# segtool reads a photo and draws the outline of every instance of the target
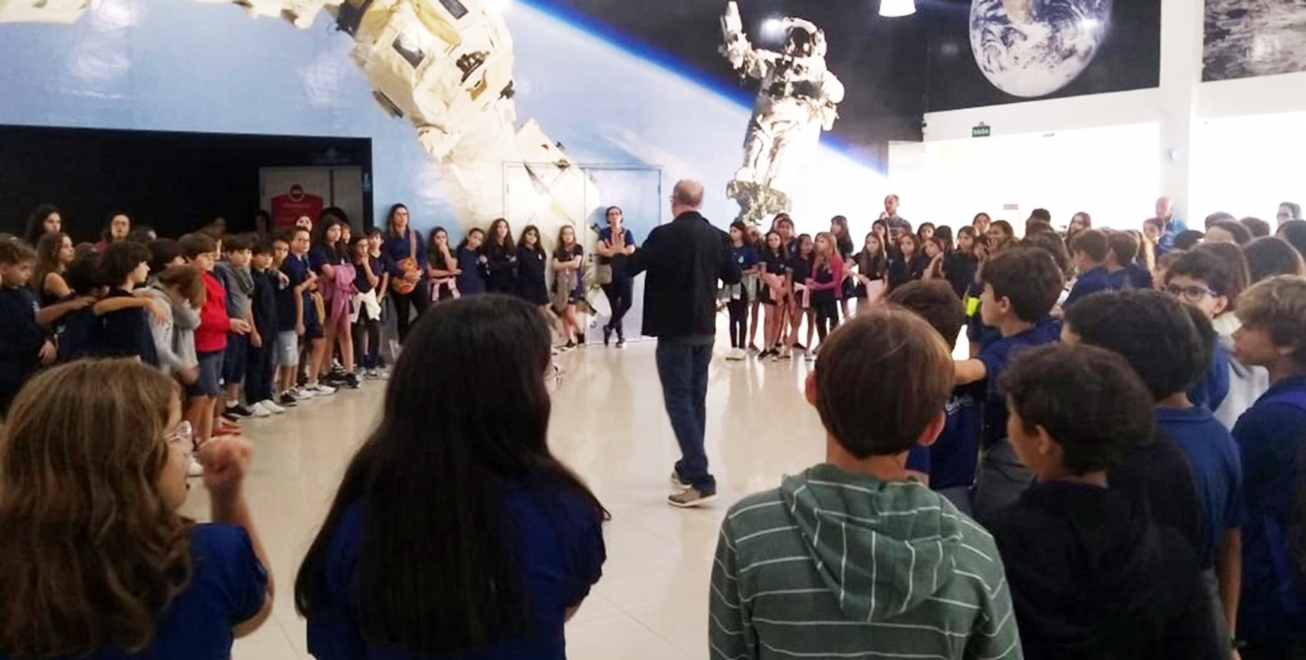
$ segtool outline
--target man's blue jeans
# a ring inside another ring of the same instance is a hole
[[[663,391],[664,403],[682,453],[682,459],[676,463],[675,469],[681,480],[705,494],[716,494],[716,482],[708,470],[708,460],[705,452],[706,400],[709,367],[713,350],[713,340],[702,343],[673,339],[659,339],[656,351],[656,362]]]

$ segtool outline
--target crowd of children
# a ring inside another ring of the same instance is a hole
[[[862,251],[854,255],[844,217],[813,239],[795,235],[786,216],[758,243],[745,224],[731,227],[736,259],[753,280],[724,290],[734,360],[744,356],[758,325],[754,304],[766,306],[764,357],[802,354],[801,324],[822,342],[803,392],[824,424],[826,461],[732,507],[722,524],[709,595],[710,657],[1177,658],[1306,659],[1306,361],[1306,220],[1282,219],[1275,237],[1266,223],[1214,217],[1196,240],[1162,203],[1140,233],[1099,231],[1081,212],[1061,234],[1036,210],[1019,240],[1009,223],[982,215],[957,233],[927,224],[913,232],[891,197]],[[379,373],[380,302],[391,296],[426,317],[400,326],[412,339],[396,366],[382,424],[359,450],[296,582],[296,603],[316,657],[528,657],[533,650],[564,658],[563,624],[602,575],[604,507],[547,449],[550,321],[573,343],[584,253],[566,229],[546,255],[538,229],[528,226],[516,242],[505,220],[451,248],[443,229],[424,242],[398,206],[383,229],[354,239],[347,224],[328,218],[269,238],[202,234],[139,243],[116,216],[102,248],[76,246],[47,221],[35,245],[0,239],[0,400],[5,406],[42,365],[72,361],[38,376],[19,396],[0,443],[0,556],[13,568],[0,577],[0,659],[94,654],[107,647],[139,651],[202,642],[220,647],[265,619],[273,584],[239,484],[248,463],[248,446],[223,434],[224,414],[267,413]],[[187,527],[175,513],[194,440],[200,442],[216,520],[247,529]],[[600,266],[637,249],[617,210],[599,244]],[[620,270],[597,275],[615,310],[603,333],[624,340]],[[60,566],[92,564],[74,546],[96,534],[106,540],[95,564],[72,580]],[[64,516],[32,499],[43,491],[86,516]],[[93,434],[121,460],[99,462],[83,444]],[[105,518],[99,494],[114,494],[126,513]],[[224,563],[186,561],[188,542]],[[103,592],[106,611],[134,615],[102,620],[90,603]],[[115,581],[119,563],[137,572],[127,588]],[[433,372],[467,374],[468,382],[428,378]],[[964,329],[968,356],[953,359]],[[454,450],[430,452],[433,437]],[[86,363],[84,356],[131,358]]]

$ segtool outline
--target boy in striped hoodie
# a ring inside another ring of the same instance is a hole
[[[893,307],[851,320],[829,336],[807,381],[806,394],[826,426],[827,462],[784,480],[780,488],[748,497],[732,508],[723,522],[712,579],[710,609],[710,646],[713,659],[826,657],[1021,659],[1022,653],[1003,566],[992,537],[940,495],[910,477],[905,461],[912,446],[933,444],[945,425],[945,407],[954,385],[952,353],[928,323],[911,312]]]

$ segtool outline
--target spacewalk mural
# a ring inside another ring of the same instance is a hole
[[[1213,81],[1282,74],[1306,71],[1306,3],[1286,0],[1206,0],[1205,13],[1204,81]]]
[[[931,12],[938,17],[938,28],[930,37],[930,77],[928,107],[931,112],[1023,101],[1149,88],[1159,86],[1160,60],[1160,0],[941,0],[931,5]]]

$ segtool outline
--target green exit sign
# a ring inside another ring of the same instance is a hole
[[[982,123],[972,128],[972,137],[976,138],[987,137],[991,136],[991,127]]]

